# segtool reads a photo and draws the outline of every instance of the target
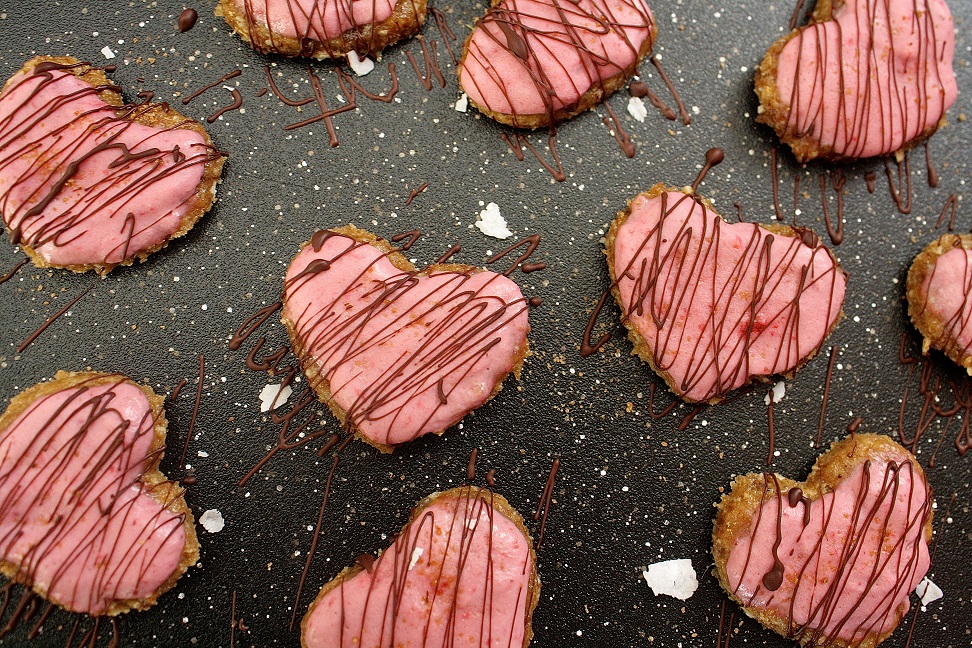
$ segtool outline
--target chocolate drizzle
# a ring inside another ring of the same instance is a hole
[[[623,128],[621,121],[608,102],[604,102],[604,106],[609,116],[602,118],[602,123],[609,128],[614,138],[627,158],[633,158],[636,153],[636,148],[629,135]]]
[[[433,75],[437,81],[440,88],[446,87],[446,82],[438,62],[438,55],[435,41],[430,41],[428,46],[426,40],[420,36],[415,39],[420,43],[421,47],[425,70],[424,74],[420,72],[419,67],[411,51],[406,51],[406,55],[419,81],[426,90],[432,90],[433,85],[432,79]]]
[[[416,197],[420,194],[426,191],[429,185],[429,182],[423,182],[420,186],[416,188],[411,190],[405,202],[405,206],[409,206]],[[392,240],[395,241],[394,237]]]
[[[25,258],[19,262],[9,271],[0,278],[0,284],[6,283],[8,281],[25,265],[31,260],[29,258]]]
[[[180,456],[180,468],[185,469],[185,460],[189,443],[193,433],[197,419],[203,389],[205,380],[205,360],[203,354],[199,354],[198,358],[199,364],[199,368],[196,393],[193,409],[182,452]]]
[[[552,463],[547,479],[536,510],[533,516],[534,521],[541,521],[536,547],[538,552],[542,544],[550,506],[553,499],[556,476],[560,466],[560,458],[555,458]]]
[[[895,157],[895,163],[897,167],[897,181],[892,173],[888,158],[885,158],[884,163],[889,190],[892,198],[898,210],[903,214],[910,214],[912,206],[912,183],[910,157],[909,152],[905,152],[903,158],[903,162]],[[903,185],[906,191],[903,196],[901,191]]]
[[[25,350],[49,327],[60,317],[66,313],[91,290],[95,286],[91,285],[83,290],[79,295],[72,300],[61,309],[52,315],[43,323],[22,343],[17,348],[17,352],[21,353]]]
[[[932,188],[936,188],[939,183],[939,177],[937,171],[934,166],[932,160],[928,140],[924,141],[925,158],[926,162],[927,178],[928,185]]]
[[[541,236],[538,234],[532,234],[518,241],[487,259],[486,263],[491,264],[495,263],[503,259],[515,251],[517,251],[526,246],[526,249],[518,255],[511,266],[501,274],[508,277],[514,273],[519,266],[525,273],[544,269],[546,267],[544,263],[532,264],[534,267],[528,270],[526,262],[537,249],[541,241]]]
[[[843,202],[843,191],[847,178],[841,169],[836,171],[831,170],[826,174],[821,173],[819,177],[824,220],[828,235],[834,246],[838,245],[843,241],[844,233]],[[828,203],[827,188],[827,175],[828,173],[837,199],[836,220],[837,224],[835,229],[831,219]]]
[[[656,54],[655,56],[650,57],[651,64],[655,67],[676,103],[682,123],[687,126],[691,123],[691,118],[688,111],[677,90],[662,66],[659,58]]]
[[[554,163],[547,162],[525,135],[519,133],[503,134],[502,138],[520,162],[525,159],[522,148],[526,147],[543,167],[549,172],[554,179],[560,182],[565,181],[567,177],[557,151],[555,139],[556,132],[549,132],[547,143]]]
[[[935,229],[941,227],[944,222],[946,214],[950,212],[947,230],[950,232],[954,231],[957,208],[957,196],[953,192],[947,199],[935,224]]]

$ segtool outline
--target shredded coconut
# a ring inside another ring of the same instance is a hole
[[[360,58],[355,51],[351,50],[347,56],[349,65],[352,70],[358,76],[364,76],[368,74],[375,68],[375,62],[368,57]]]
[[[923,612],[927,605],[939,599],[943,598],[943,592],[936,584],[926,577],[916,586],[915,593],[920,599]]]
[[[642,98],[633,96],[629,98],[627,106],[628,113],[636,120],[641,123],[645,122],[648,112],[646,106]]]
[[[647,570],[643,571],[643,576],[655,595],[664,594],[684,601],[690,598],[698,588],[698,580],[690,559],[677,559],[661,562],[650,565]]]
[[[409,565],[408,570],[411,571],[417,563],[423,554],[425,550],[421,547],[415,547],[412,553]]]
[[[479,218],[474,225],[485,235],[500,239],[505,239],[512,236],[512,232],[508,229],[506,220],[502,217],[498,204],[491,202],[486,205],[486,208],[480,211]]]
[[[116,57],[110,46],[106,46],[101,49],[101,52],[106,59],[112,59]]]
[[[764,397],[764,401],[767,406],[771,403],[779,403],[785,397],[785,385],[784,381],[778,381]]]
[[[467,112],[468,106],[468,97],[466,93],[463,93],[455,103],[454,107],[456,111],[464,113]]]
[[[205,510],[199,518],[199,522],[207,532],[211,533],[218,533],[223,529],[225,524],[224,519],[219,510],[215,509]]]
[[[260,411],[265,412],[282,407],[287,401],[292,393],[292,389],[289,385],[284,387],[280,384],[268,384],[261,391],[259,397],[261,401],[261,406]]]

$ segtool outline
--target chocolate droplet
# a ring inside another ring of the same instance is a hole
[[[196,10],[189,7],[181,12],[178,18],[178,27],[180,34],[188,31],[194,27],[198,19],[198,14]]]

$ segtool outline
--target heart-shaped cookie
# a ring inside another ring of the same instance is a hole
[[[946,234],[929,244],[915,259],[908,272],[907,283],[908,307],[910,318],[923,337],[923,353],[927,354],[930,348],[938,349],[972,374],[972,234]]]
[[[118,264],[130,264],[136,257],[142,260],[174,238],[185,234],[212,205],[225,154],[216,151],[203,127],[164,104],[123,105],[119,88],[108,81],[103,70],[69,57],[36,57],[7,81],[0,96],[0,211],[11,236],[40,267],[64,267],[78,272],[93,269],[105,274]]]
[[[952,65],[955,39],[952,17],[945,0],[821,0],[816,3],[812,24],[790,32],[771,46],[756,73],[755,88],[760,101],[758,121],[772,126],[801,163],[817,157],[835,160],[876,156],[907,149],[931,134],[941,125],[946,110],[956,101],[957,87]]]
[[[488,116],[502,123],[521,128],[547,127],[583,112],[618,90],[633,75],[644,56],[651,51],[657,30],[652,14],[645,0],[498,0],[477,23],[465,44],[459,71],[460,85],[472,104]]]
[[[460,264],[435,264],[418,272],[399,251],[369,232],[350,226],[317,232],[292,261],[286,276],[282,317],[305,372],[319,396],[345,425],[367,442],[388,453],[395,446],[429,433],[440,433],[497,394],[510,371],[518,375],[528,348],[528,305],[517,284],[503,275]]]
[[[0,419],[0,573],[21,582],[51,602],[71,611],[100,615],[116,615],[132,609],[147,609],[198,559],[198,545],[191,516],[178,485],[168,481],[158,470],[167,429],[160,396],[121,375],[59,372],[52,381],[28,388],[14,398]]]
[[[930,566],[928,545],[932,534],[932,495],[921,466],[909,452],[886,436],[860,433],[836,443],[817,460],[807,480],[801,483],[769,473],[738,476],[718,506],[713,533],[713,551],[717,575],[723,588],[751,616],[767,627],[806,646],[874,647],[891,634],[909,608],[908,597]]]
[[[605,244],[613,290],[636,353],[661,375],[676,394],[690,402],[716,402],[753,379],[778,374],[789,375],[814,355],[840,318],[846,279],[835,258],[811,232],[777,224],[726,223],[702,198],[660,184],[634,198],[612,224]]]
[[[467,486],[428,496],[413,511],[408,524],[378,559],[365,555],[323,587],[302,621],[302,647],[309,648],[333,646],[342,648],[408,646],[440,647],[457,646],[486,646],[490,648],[526,648],[532,637],[531,618],[539,598],[540,586],[532,540],[520,516],[503,497],[488,490]]]
[[[245,42],[262,54],[275,53],[291,56],[301,56],[319,59],[344,57],[352,51],[360,55],[379,54],[385,47],[417,33],[426,18],[428,0],[373,0],[348,2],[344,0],[220,0],[216,11]]]

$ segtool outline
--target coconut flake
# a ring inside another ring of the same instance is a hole
[[[266,412],[281,407],[286,403],[293,391],[289,385],[285,386],[281,384],[268,384],[261,391],[259,397],[261,401],[261,412]]]
[[[498,204],[491,202],[486,205],[486,208],[480,211],[479,218],[474,225],[484,234],[488,236],[500,239],[505,239],[512,236],[512,232],[508,229],[506,220],[502,217]]]
[[[764,397],[764,401],[767,406],[773,403],[779,403],[785,397],[785,385],[784,381],[778,381]]]
[[[920,599],[923,612],[927,605],[944,597],[943,592],[936,584],[926,577],[918,584],[915,590],[916,594]]]
[[[411,571],[416,564],[424,553],[424,549],[421,547],[415,547],[411,555],[408,571]]]
[[[101,49],[101,52],[106,59],[112,59],[116,57],[110,46],[106,46]]]
[[[633,96],[629,98],[627,106],[627,111],[634,119],[641,123],[644,123],[648,113],[646,106],[642,98]]]
[[[215,509],[205,510],[199,518],[199,522],[208,533],[218,533],[223,529],[225,524],[224,519],[219,510]]]
[[[643,571],[643,576],[655,595],[664,594],[684,601],[690,598],[698,588],[698,580],[690,559],[675,559],[649,565],[647,570]]]
[[[375,68],[375,62],[368,57],[360,58],[354,50],[348,52],[347,57],[349,66],[357,76],[364,76],[368,74]]]
[[[464,113],[467,112],[468,106],[468,96],[466,93],[462,93],[462,94],[459,98],[455,103],[454,108],[456,111]]]

